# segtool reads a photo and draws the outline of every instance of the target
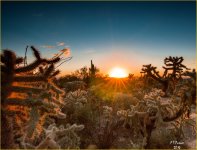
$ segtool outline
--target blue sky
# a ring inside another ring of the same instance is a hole
[[[64,73],[72,72],[84,66],[89,66],[91,58],[96,66],[100,68],[101,72],[106,73],[113,67],[118,66],[124,68],[129,72],[138,74],[143,64],[152,64],[160,69],[163,64],[163,59],[168,56],[181,56],[185,57],[184,64],[191,68],[195,68],[196,54],[196,6],[195,2],[2,2],[2,48],[8,48],[14,50],[19,56],[24,56],[25,47],[28,45],[33,45],[39,49],[42,55],[49,58],[58,51],[66,47],[70,48],[73,59],[60,67],[60,70]],[[28,56],[31,62],[31,54],[29,51]]]

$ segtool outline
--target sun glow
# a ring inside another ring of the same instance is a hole
[[[124,78],[128,76],[128,75],[124,69],[120,68],[114,68],[110,71],[109,75],[110,77],[119,78]]]

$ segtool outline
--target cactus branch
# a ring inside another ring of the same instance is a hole
[[[25,93],[26,93],[30,91],[34,93],[38,93],[37,94],[42,92],[43,90],[43,89],[28,87],[16,86],[12,86],[11,89],[12,92]]]
[[[38,81],[42,82],[46,80],[47,79],[43,76],[15,76],[14,79],[15,82],[40,82]]]

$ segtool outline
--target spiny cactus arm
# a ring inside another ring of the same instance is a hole
[[[64,129],[56,131],[55,132],[57,136],[63,136],[69,133],[67,132],[70,132],[70,128],[65,128],[67,129]]]
[[[35,56],[37,60],[36,60],[32,63],[27,66],[18,68],[16,69],[15,70],[16,73],[27,72],[32,70],[39,66],[40,64],[44,63],[51,64],[56,63],[61,60],[60,59],[59,57],[58,57],[50,60],[41,58],[40,55],[39,51],[37,50],[32,46],[31,47],[32,51],[34,52],[34,56]]]
[[[27,136],[28,138],[32,138],[33,134],[36,129],[36,127],[40,118],[39,110],[34,106],[33,106],[30,111],[30,119],[28,123],[27,132]]]
[[[48,69],[45,71],[43,75],[33,76],[28,75],[30,76],[15,76],[14,79],[15,82],[34,82],[43,81],[47,81],[50,77],[54,69],[54,65],[52,65],[54,64],[50,65]]]
[[[181,106],[179,110],[177,111],[179,112],[174,113],[176,114],[171,117],[167,117],[163,118],[164,123],[165,122],[168,122],[173,121],[180,117],[184,112],[184,110]]]
[[[187,68],[185,65],[181,64],[178,66],[181,68],[185,68],[186,70],[190,70],[190,68]]]
[[[17,110],[6,110],[2,108],[2,110],[6,115],[11,116],[17,115],[24,116],[25,116],[25,113],[21,111]]]
[[[149,76],[153,79],[159,82],[162,82],[162,80],[158,77],[151,73],[147,75]]]
[[[61,101],[56,100],[58,99],[51,98],[52,102],[60,106],[64,106],[65,104],[65,102]]]
[[[13,98],[9,98],[5,100],[5,104],[8,105],[14,105],[25,106],[29,107],[36,106],[44,106],[49,108],[53,108],[57,107],[57,106],[51,103],[52,104],[49,104],[45,102],[44,102],[41,100],[24,99]]]
[[[74,133],[74,131],[80,131],[84,129],[84,125],[78,125],[74,124],[66,128],[63,128],[59,130],[55,131],[56,135],[59,136],[63,136],[68,134],[68,131],[70,133]]]
[[[60,61],[60,58],[56,57],[58,58],[50,59],[44,59],[42,60],[44,64],[45,63],[50,64],[54,64]]]
[[[59,112],[56,114],[57,118],[62,119],[66,119],[66,117],[67,115],[61,112]]]
[[[56,71],[50,75],[50,77],[54,77],[60,73],[60,71],[58,70]]]
[[[19,142],[20,140],[20,147],[24,149],[30,148],[31,149],[35,149],[35,146],[34,146],[30,144],[25,141],[27,133],[26,132],[23,136],[18,139]],[[29,148],[29,146],[30,146],[30,147]]]
[[[37,67],[43,62],[37,60],[27,66],[23,67],[16,68],[15,71],[17,73],[26,72],[31,71]]]
[[[7,100],[6,98],[5,104],[8,105],[13,105],[26,106],[30,107],[35,105],[40,106],[38,105],[43,105],[42,101],[39,100],[33,101],[29,99],[24,99],[12,98],[8,98]]]
[[[66,119],[66,117],[67,115],[59,111],[55,111],[57,112],[52,112],[54,113],[51,112],[46,115],[51,116],[58,118],[59,119]]]
[[[35,56],[37,60],[41,60],[40,53],[34,46],[31,46],[32,52],[33,50],[34,56]]]
[[[41,82],[46,81],[46,78],[43,76],[14,76],[14,81],[17,82],[39,82],[40,81]]]
[[[23,62],[23,58],[22,57],[18,57],[17,59],[16,57],[16,64],[19,64]]]
[[[164,66],[162,66],[163,69],[168,70],[173,70],[173,68],[168,68]]]
[[[43,75],[45,77],[49,77],[52,72],[54,71],[54,65],[52,63],[46,70]]]
[[[177,57],[178,60],[177,61],[178,64],[181,64],[183,61],[184,60],[183,57]]]
[[[65,104],[65,102],[63,100],[54,98],[47,92],[43,92],[40,98],[44,99],[45,98],[56,104],[60,106],[64,106]]]
[[[154,67],[153,70],[154,75],[158,77],[159,78],[161,78],[160,74],[159,76],[159,71],[156,71],[156,68],[158,67]]]
[[[48,115],[51,113],[56,114],[57,110],[56,112],[55,108],[59,108],[58,105],[57,105],[53,103],[48,104],[48,103],[45,105],[43,105],[38,108],[40,109],[44,112],[49,113]]]
[[[49,149],[47,148],[56,149],[60,149],[60,147],[53,139],[52,140],[49,136],[45,138],[36,148],[37,149]]]
[[[167,77],[168,70],[166,68],[165,70],[162,77],[165,78]]]
[[[43,67],[39,67],[39,71],[42,75],[44,72],[44,68]]]
[[[55,60],[49,60],[45,59],[37,60],[27,66],[18,68],[16,69],[15,70],[16,73],[27,72],[32,70],[39,66],[39,65],[43,63],[52,64],[57,62],[61,59],[58,58],[53,59]]]
[[[56,85],[51,81],[50,81],[48,85],[49,85],[50,89],[59,94],[63,94],[66,93],[62,90]]]
[[[50,115],[50,113],[55,113],[56,111],[52,109],[45,106],[40,106],[39,109],[41,109],[43,113],[47,113],[47,115]]]
[[[153,71],[153,66],[150,64],[146,65],[143,65],[142,72],[144,73],[151,74],[152,69]]]
[[[43,92],[43,89],[35,88],[27,87],[17,86],[13,86],[10,88],[12,92],[25,93],[30,92],[30,91],[34,93],[38,93],[36,94],[40,93],[39,94]]]

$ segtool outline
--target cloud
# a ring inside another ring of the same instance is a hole
[[[64,53],[64,56],[69,57],[71,53],[70,48],[65,48],[59,51]]]
[[[50,49],[55,48],[62,46],[66,47],[70,47],[71,46],[66,46],[64,42],[56,42],[56,45],[43,45],[39,47]]]
[[[44,45],[40,47],[45,48],[51,49],[55,47],[56,46],[48,45]]]
[[[66,44],[63,42],[57,42],[57,46],[64,46]]]

